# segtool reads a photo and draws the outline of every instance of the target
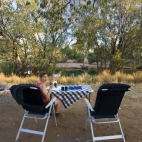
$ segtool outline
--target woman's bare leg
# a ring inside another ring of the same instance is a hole
[[[55,113],[58,113],[59,109],[59,101],[57,99],[55,102]]]

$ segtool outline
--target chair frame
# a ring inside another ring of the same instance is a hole
[[[90,110],[93,111],[94,111],[94,110],[90,104],[88,100],[89,99],[84,98],[86,99],[84,99],[87,105],[87,110],[89,117],[86,121],[85,128],[86,130],[87,126],[87,121],[91,122],[90,123],[91,130],[92,134],[93,142],[102,140],[117,139],[123,139],[123,142],[125,142],[125,140],[123,132],[120,121],[118,114],[114,116],[116,120],[117,121],[111,121],[99,122],[95,121],[98,119],[95,119],[92,115],[91,117]],[[119,124],[120,132],[121,130],[121,135],[106,136],[95,137],[94,134],[93,126],[92,122],[94,122],[96,124],[103,124],[118,123]]]
[[[92,137],[93,142],[104,140],[118,139],[122,139],[123,141],[124,142],[125,142],[124,134],[122,128],[118,114],[114,115],[113,119],[114,118],[116,120],[111,121],[111,119],[113,117],[107,117],[109,118],[104,117],[106,118],[101,117],[95,118],[95,116],[91,114],[91,112],[95,112],[95,111],[92,107],[89,101],[87,101],[89,100],[85,98],[84,100],[87,106],[87,110],[88,116],[87,114],[88,118],[86,119],[85,130],[87,127],[87,123],[89,120],[91,129]],[[93,124],[91,123],[100,124],[109,124],[109,127],[111,123],[117,123],[119,126],[121,134],[117,135],[103,136],[94,136]],[[107,89],[102,89],[102,91],[110,91]],[[97,120],[104,120],[102,121],[99,122],[95,120]],[[105,120],[103,119],[107,119],[110,121],[104,121]],[[130,89],[129,87],[127,91],[131,90]]]
[[[55,125],[57,126],[56,118],[55,113],[54,107],[54,103],[56,99],[55,97],[53,98],[52,98],[50,102],[45,106],[46,109],[49,108],[49,111],[47,113],[41,114],[37,113],[31,114],[29,111],[25,110],[21,124],[16,137],[15,142],[17,142],[20,134],[21,132],[34,134],[39,135],[43,136],[42,137],[42,138],[41,142],[44,142],[44,139],[46,132],[49,120],[51,111],[52,111],[52,106],[53,108],[53,114],[54,112],[53,116],[54,114]],[[42,120],[46,119],[44,130],[45,131],[39,131],[28,129],[26,129],[22,128],[22,127],[24,123],[25,118],[31,119],[35,119],[35,122],[37,122],[37,120]],[[38,89],[35,87],[30,87],[30,89]]]

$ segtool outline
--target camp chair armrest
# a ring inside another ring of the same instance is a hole
[[[51,101],[44,107],[47,108],[53,104],[57,98],[55,98],[51,99]]]
[[[94,110],[91,105],[89,101],[87,101],[89,100],[85,98],[84,100],[88,108],[92,111],[94,111]]]

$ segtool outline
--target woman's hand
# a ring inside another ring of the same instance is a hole
[[[51,84],[50,83],[49,90],[52,90],[54,86],[55,85]]]

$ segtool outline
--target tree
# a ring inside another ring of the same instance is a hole
[[[97,10],[96,12],[94,8],[92,11],[92,5],[91,1],[81,1],[78,7],[76,6],[74,6],[74,10],[75,10],[77,16],[76,17],[76,22],[73,28],[74,32],[74,36],[75,36],[77,41],[74,45],[74,46],[77,50],[81,52],[84,57],[83,68],[86,60],[89,53],[92,48],[93,50],[95,43],[96,45],[97,40],[96,36],[96,32],[98,27],[98,23],[97,19],[98,17]],[[94,23],[95,21],[95,25]]]
[[[117,64],[118,60],[116,61],[114,57],[118,57],[118,55],[120,56],[119,59],[124,59],[125,62],[126,58],[126,55],[129,51],[132,48],[136,48],[136,47],[141,45],[142,44],[138,41],[141,41],[142,37],[140,34],[140,19],[141,13],[140,15],[141,10],[140,1],[138,0],[134,2],[134,1],[125,0],[125,1],[120,0],[116,2],[110,0],[106,3],[104,4],[100,2],[98,4],[101,9],[100,10],[100,18],[104,24],[101,30],[99,30],[100,35],[103,35],[102,43],[107,40],[110,47],[111,55],[111,61],[109,67],[112,73],[113,73],[119,70],[125,65],[123,61],[122,63],[122,60],[119,60],[119,64]]]

